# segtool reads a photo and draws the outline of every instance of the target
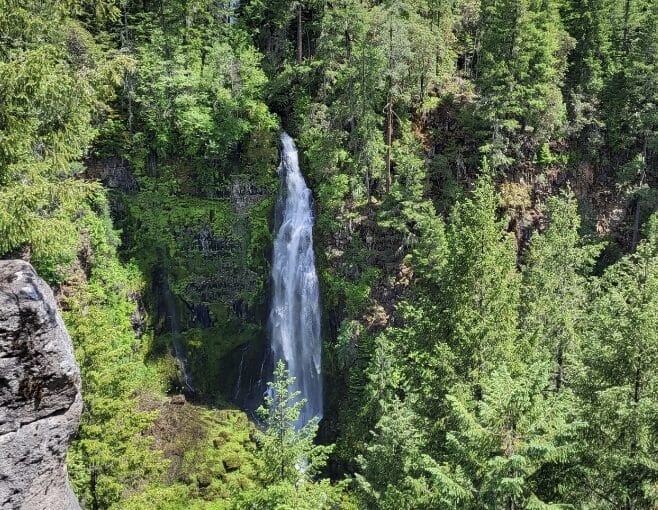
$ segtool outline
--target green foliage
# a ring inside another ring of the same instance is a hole
[[[537,351],[539,356],[548,356],[554,365],[555,387],[559,391],[563,384],[571,382],[571,370],[578,370],[583,330],[582,326],[586,313],[587,291],[586,276],[590,271],[600,250],[599,246],[583,244],[580,235],[580,218],[577,211],[577,203],[572,193],[568,192],[562,196],[549,198],[546,211],[550,225],[544,233],[533,238],[527,255],[522,294],[523,317],[522,322],[524,334]]]
[[[494,127],[494,136],[518,131],[534,133],[537,138],[543,141],[563,125],[565,120],[564,106],[560,89],[566,66],[565,57],[573,42],[562,26],[558,11],[559,2],[530,0],[496,2],[483,0],[481,10],[482,49],[478,59],[478,80],[482,93],[482,107]]]
[[[504,232],[503,223],[495,218],[498,199],[491,177],[485,172],[479,179],[471,194],[456,205],[452,212],[447,237],[447,244],[450,248],[443,282],[451,282],[443,301],[445,309],[443,313],[447,337],[451,347],[455,351],[458,370],[463,376],[477,378],[504,360],[515,359],[512,352],[522,353],[525,345],[518,339],[518,316],[520,280],[516,267],[516,258],[511,237]]]
[[[79,232],[85,228],[84,217],[106,207],[103,194],[97,185],[71,178],[80,172],[79,160],[88,148],[96,133],[93,123],[96,115],[101,115],[110,108],[103,102],[111,100],[122,71],[134,65],[130,59],[111,53],[103,55],[91,36],[77,23],[66,17],[66,11],[60,6],[43,7],[29,2],[21,8],[3,10],[0,20],[5,41],[0,62],[0,80],[2,84],[0,123],[0,242],[0,253],[22,251],[31,253],[35,266],[50,282],[60,282],[70,269],[79,248]]]
[[[562,465],[566,467],[576,451],[577,434],[582,427],[573,414],[574,397],[566,392],[556,396],[544,393],[549,373],[545,362],[531,363],[514,377],[504,364],[485,378],[481,384],[482,399],[473,399],[471,392],[459,386],[454,389],[448,397],[451,407],[446,436],[446,449],[451,464],[464,470],[469,482],[467,486],[475,494],[473,502],[463,508],[529,507],[541,504],[541,496],[536,494],[538,482],[534,475],[545,466],[560,470]]]
[[[274,380],[268,383],[269,390],[265,398],[264,406],[258,410],[264,422],[264,432],[258,433],[257,438],[260,447],[259,456],[263,464],[261,476],[266,487],[253,491],[246,491],[237,499],[234,508],[290,510],[297,509],[321,509],[352,508],[348,501],[342,498],[343,487],[331,485],[328,480],[313,483],[313,477],[325,467],[327,457],[334,446],[321,446],[313,444],[317,429],[317,418],[313,419],[299,429],[297,425],[298,417],[307,400],[299,398],[300,392],[289,393],[289,388],[294,382],[294,378],[289,377],[284,362],[279,360],[274,372]]]
[[[367,448],[365,455],[359,459],[363,475],[357,475],[357,480],[364,507],[387,509],[463,508],[463,504],[470,499],[471,495],[463,486],[460,472],[451,473],[448,466],[439,464],[423,451],[427,440],[422,431],[424,423],[416,423],[420,418],[407,408],[404,403],[395,400],[384,408],[382,417],[377,425],[372,442]]]
[[[316,473],[323,469],[331,447],[313,445],[317,429],[317,417],[298,429],[296,425],[301,411],[306,402],[305,398],[299,399],[300,392],[289,393],[289,388],[294,382],[294,378],[290,378],[284,363],[279,359],[274,372],[274,381],[268,383],[269,392],[265,397],[264,405],[259,412],[264,421],[265,432],[260,435],[265,481],[276,483],[285,481],[292,484],[309,479]]]
[[[658,500],[655,483],[657,469],[656,462],[656,431],[655,426],[658,409],[655,397],[656,375],[653,368],[658,355],[658,303],[656,299],[658,280],[657,220],[654,216],[649,225],[648,238],[639,245],[636,253],[625,257],[609,268],[594,285],[594,298],[588,310],[588,332],[583,355],[584,371],[576,386],[583,406],[583,416],[588,417],[589,431],[584,437],[588,450],[585,467],[589,494],[582,494],[582,498],[601,508],[637,508],[654,506]]]
[[[332,486],[327,479],[317,483],[310,483],[296,484],[286,481],[270,484],[263,488],[253,491],[246,491],[238,497],[233,507],[234,509],[259,510],[328,510],[341,509],[352,510],[359,508],[343,497],[340,487]]]
[[[93,508],[314,508],[621,508],[654,508],[658,503],[656,466],[658,285],[655,165],[658,157],[657,3],[652,0],[392,0],[387,2],[246,0],[237,5],[209,0],[25,2],[0,2],[0,257],[27,257],[58,293],[82,370],[85,410],[80,431],[70,451],[69,472],[82,503]],[[276,136],[280,124],[297,137],[303,169],[315,196],[317,252],[322,281],[328,409],[322,437],[338,444],[326,467],[330,448],[315,446],[316,421],[298,431],[294,426],[302,401],[289,393],[285,368],[280,365],[266,401],[265,431],[256,431],[241,414],[170,403],[162,397],[176,374],[168,349],[174,335],[184,346],[193,378],[206,401],[226,406],[236,378],[233,357],[238,348],[263,348],[275,180]],[[87,180],[83,160],[116,157],[129,161],[140,189],[107,195],[101,184]],[[348,484],[314,479],[323,468],[336,477],[356,472]],[[109,205],[126,244],[119,260]],[[604,240],[620,260],[599,256]],[[570,179],[576,192],[559,192]]]
[[[403,235],[404,247],[411,252],[411,261],[417,271],[422,275],[429,275],[440,271],[444,263],[443,252],[445,241],[445,226],[437,215],[432,202],[426,198],[427,192],[427,176],[418,141],[414,138],[409,123],[405,122],[401,127],[402,137],[393,144],[393,158],[396,163],[396,179],[387,198],[390,204],[383,213],[380,223],[384,226],[396,229]]]
[[[196,19],[194,39],[188,34],[180,40],[180,35],[163,28],[155,17],[142,25],[142,29],[149,29],[151,42],[139,46],[137,56],[140,67],[140,74],[135,93],[137,106],[135,139],[142,141],[161,159],[184,158],[190,166],[195,185],[206,189],[206,193],[219,189],[232,169],[230,164],[238,152],[240,144],[246,142],[257,131],[269,131],[278,125],[261,100],[262,89],[267,80],[259,67],[260,56],[238,31],[229,39],[224,35],[225,27],[211,17]]]
[[[143,349],[133,333],[131,318],[135,311],[134,297],[140,291],[141,279],[135,266],[121,266],[111,251],[104,253],[97,244],[105,239],[91,237],[97,258],[88,282],[81,281],[70,288],[64,317],[74,344],[83,382],[82,388],[85,408],[78,436],[69,453],[69,473],[79,498],[84,503],[110,508],[119,503],[127,492],[135,491],[147,480],[157,480],[166,464],[158,454],[153,452],[150,438],[143,434],[154,418],[152,414],[138,410],[138,392],[147,385],[147,373],[142,360]],[[101,230],[95,234],[108,235]]]

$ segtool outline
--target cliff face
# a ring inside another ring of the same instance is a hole
[[[186,374],[179,374],[182,389],[191,390],[203,401],[221,403],[231,400],[241,407],[251,407],[251,401],[262,396],[260,384],[266,335],[263,328],[267,314],[270,253],[272,244],[271,222],[278,181],[276,177],[276,143],[272,142],[272,157],[265,158],[258,169],[228,176],[210,189],[180,160],[161,161],[156,171],[169,171],[178,184],[170,190],[156,179],[137,169],[138,190],[113,185],[119,199],[113,209],[116,224],[123,232],[124,257],[134,259],[151,285],[144,298],[156,335],[153,351],[156,356],[173,350],[176,357],[185,359]],[[87,173],[103,179],[116,166],[113,160],[106,160],[102,171],[90,164]]]
[[[28,263],[18,260],[0,261],[0,453],[0,509],[63,510],[80,508],[69,483],[65,463],[69,441],[78,428],[82,406],[79,369],[76,363],[70,338],[58,313],[52,291]]]

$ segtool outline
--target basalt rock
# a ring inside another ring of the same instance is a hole
[[[20,260],[0,261],[0,453],[0,508],[10,510],[16,509],[35,510],[67,510],[80,508],[69,483],[65,462],[69,442],[78,428],[82,406],[79,369],[76,363],[70,338],[58,313],[52,291],[27,262]]]
[[[108,189],[114,189],[128,193],[134,193],[139,191],[139,186],[132,168],[128,162],[122,158],[117,157],[113,157],[104,160],[100,160],[91,158],[86,161],[86,178],[100,180]]]

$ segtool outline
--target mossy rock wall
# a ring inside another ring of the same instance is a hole
[[[267,344],[265,330],[272,237],[271,226],[278,181],[276,177],[276,146],[272,145],[269,158],[262,161],[256,172],[251,166],[248,174],[235,173],[226,177],[223,184],[211,190],[196,189],[183,163],[172,161],[157,167],[157,177],[137,174],[140,191],[122,194],[122,225],[124,237],[125,254],[136,261],[151,283],[146,300],[149,304],[155,335],[153,352],[156,356],[171,348],[172,342],[179,341],[187,359],[188,371],[198,398],[216,404],[226,404],[229,400],[245,407],[247,396],[259,391],[245,386],[257,382]]]

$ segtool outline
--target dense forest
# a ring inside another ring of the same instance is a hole
[[[63,0],[0,0],[0,258],[27,259],[54,289],[82,371],[83,418],[68,455],[68,472],[80,504],[86,509],[529,509],[655,509],[658,497],[658,0]],[[300,167],[313,194],[315,256],[320,289],[324,417],[295,427],[304,403],[293,391],[285,364],[274,361],[268,377],[262,374],[268,327],[280,133],[285,130],[298,143]]]

